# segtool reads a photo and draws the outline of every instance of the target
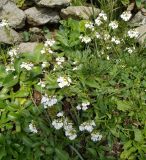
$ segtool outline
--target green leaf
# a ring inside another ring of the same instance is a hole
[[[142,0],[136,0],[136,5],[139,9],[140,8],[142,4]]]
[[[131,105],[128,101],[122,101],[118,100],[117,103],[117,109],[123,111],[124,112],[130,109],[131,109],[132,106]]]
[[[69,156],[67,152],[66,152],[61,149],[55,148],[55,152],[57,156],[59,159],[60,160],[69,160]]]
[[[4,147],[0,149],[0,160],[2,160],[3,157],[6,156],[7,153],[6,152],[5,147]]]
[[[143,140],[143,136],[141,130],[137,129],[134,129],[135,139],[135,141],[140,142],[144,141]]]
[[[4,77],[3,86],[6,87],[11,87],[17,84],[18,80],[18,77],[15,77],[15,75],[11,73],[12,74],[7,75],[5,79]]]

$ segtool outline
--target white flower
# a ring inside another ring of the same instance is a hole
[[[71,81],[70,77],[63,77],[61,76],[57,79],[58,85],[61,89],[62,88],[66,86],[69,86],[72,81]]]
[[[111,36],[107,33],[104,34],[104,39],[105,41],[110,39]]]
[[[88,107],[90,104],[91,103],[87,101],[83,101],[85,102],[82,102],[81,106],[80,104],[76,106],[77,110],[84,110],[84,111],[88,109]]]
[[[110,26],[113,30],[114,29],[118,28],[118,22],[116,21],[111,21],[109,24],[109,28]]]
[[[81,39],[81,42],[83,42],[87,44],[87,43],[91,42],[91,38],[87,36],[82,36],[82,34],[79,38]]]
[[[99,12],[99,17],[102,18],[104,18],[102,19],[106,21],[107,19],[107,14],[103,11],[102,10],[100,14]]]
[[[74,71],[79,69],[79,67],[77,65],[75,68],[74,66],[72,70]]]
[[[94,30],[94,26],[92,22],[89,22],[85,24],[85,28],[88,28],[92,30],[93,32]]]
[[[54,45],[55,43],[56,42],[52,39],[47,39],[47,42],[46,40],[44,46],[47,47],[49,46],[50,47]]]
[[[91,133],[91,140],[95,142],[100,141],[102,139],[102,135],[100,135],[97,131],[96,133],[95,131]]]
[[[131,54],[131,52],[132,54],[135,49],[135,47],[131,48],[133,47],[129,48],[131,47],[128,48],[128,46],[125,50],[129,53]]]
[[[22,65],[21,63],[20,68],[25,68],[27,70],[32,70],[32,69],[34,65],[31,63],[22,62]]]
[[[59,57],[55,59],[57,60],[56,61],[58,65],[62,65],[62,64],[65,60],[65,58],[63,57]]]
[[[9,25],[7,20],[3,19],[0,23],[0,27],[8,27]]]
[[[128,32],[128,36],[131,38],[137,38],[139,36],[139,32],[134,29],[130,29]]]
[[[41,68],[46,68],[48,66],[48,62],[43,62],[41,66],[43,67]]]
[[[57,130],[61,129],[63,127],[63,123],[62,119],[54,119],[52,122],[53,127]]]
[[[72,130],[73,128],[73,123],[68,120],[68,118],[65,118],[64,121],[64,125],[63,123],[64,130]]]
[[[65,134],[70,140],[74,140],[77,136],[76,131],[75,129],[70,129],[72,130],[67,130],[66,129]]]
[[[101,39],[101,35],[97,32],[96,31],[95,35],[97,39]]]
[[[41,81],[37,84],[43,88],[47,85],[44,84],[46,83],[40,80]]]
[[[110,60],[110,58],[108,54],[107,56],[107,60]]]
[[[44,47],[40,52],[42,53],[40,54],[45,54],[46,53],[46,49]]]
[[[101,17],[97,17],[95,20],[95,24],[98,26],[99,26],[103,23],[100,18]]]
[[[6,72],[12,71],[16,71],[15,70],[14,66],[6,66],[6,70],[5,68]]]
[[[8,55],[11,57],[16,57],[18,54],[18,49],[15,48],[11,49],[9,52],[8,50]]]
[[[33,133],[37,133],[38,132],[36,127],[33,122],[32,120],[32,123],[29,124],[29,130]]]
[[[113,38],[110,40],[116,44],[120,44],[120,40],[115,37],[111,37]]]
[[[76,106],[77,110],[81,110],[82,109],[81,105],[78,105]]]
[[[120,16],[124,21],[128,21],[131,17],[132,15],[130,11],[127,11],[123,12]]]
[[[94,128],[96,125],[94,121],[92,120],[85,122],[80,125],[79,128],[80,131],[85,131],[85,130],[89,132],[92,132]]]
[[[57,117],[63,117],[64,116],[64,112],[62,111],[58,113],[57,112]]]
[[[42,97],[41,102],[44,106],[44,108],[52,107],[54,105],[59,101],[57,100],[56,96],[52,96],[48,97],[47,95],[43,96]]]
[[[53,54],[54,52],[50,49],[52,48],[48,48],[48,53]]]
[[[88,109],[88,107],[90,104],[90,102],[86,101],[88,102],[83,102],[82,105],[82,110],[84,110],[84,111]]]

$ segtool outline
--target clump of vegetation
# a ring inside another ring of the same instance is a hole
[[[133,28],[129,29],[126,22],[131,18],[131,13],[126,11],[121,14],[119,20],[112,19],[102,10],[98,17],[92,21],[84,20],[78,21],[70,19],[61,22],[62,24],[56,36],[55,40],[48,37],[44,44],[38,45],[34,53],[19,53],[18,47],[13,47],[8,51],[1,51],[0,78],[0,113],[1,117],[0,126],[0,160],[13,159],[24,159],[28,160],[33,159],[37,160],[42,159],[68,160],[89,159],[96,160],[109,159],[145,159],[146,149],[146,126],[145,122],[146,110],[146,95],[145,97],[146,79],[145,48],[137,44],[137,40],[139,36],[138,32]],[[8,28],[7,24],[3,25]]]

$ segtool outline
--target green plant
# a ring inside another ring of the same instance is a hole
[[[137,159],[141,160],[145,159],[146,149],[146,126],[145,122],[146,110],[146,98],[145,94],[146,80],[145,48],[137,44],[138,33],[133,29],[129,29],[126,22],[121,20],[117,21],[108,16],[105,12],[101,11],[98,17],[92,21],[86,20],[78,21],[70,19],[61,22],[61,26],[56,36],[56,40],[48,38],[45,43],[39,44],[33,53],[19,53],[17,47],[12,47],[8,52],[1,50],[0,81],[0,160],[14,159],[39,160],[39,159],[72,160],[84,160],[93,159],[91,160]],[[131,17],[131,13],[125,12],[120,17],[126,21]],[[49,35],[47,30],[47,37]]]

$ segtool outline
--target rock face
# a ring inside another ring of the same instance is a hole
[[[43,25],[49,23],[58,23],[60,19],[58,12],[52,10],[47,8],[39,8],[33,7],[31,8],[30,8],[26,10],[25,9],[25,13],[27,17],[27,22],[33,26],[38,26]]]
[[[131,19],[130,23],[135,26],[138,26],[146,24],[146,15],[143,15],[141,11],[140,11]]]
[[[30,52],[28,53],[33,53],[36,47],[39,43],[35,42],[29,42],[25,43],[19,43],[21,44],[17,47],[19,48],[18,51],[20,53],[25,53]]]
[[[39,6],[44,6],[52,8],[56,7],[61,8],[69,5],[71,1],[72,0],[34,0],[35,3]]]
[[[143,25],[139,27],[138,27],[135,29],[139,32],[140,36],[139,35],[140,38],[138,40],[140,44],[143,44],[146,39],[146,24],[144,25]],[[145,46],[146,46],[146,45],[145,44]]]
[[[11,26],[13,28],[21,28],[25,25],[25,21],[26,17],[23,11],[18,8],[15,3],[14,3],[10,1],[8,2],[4,5],[3,5],[1,10],[0,11],[0,19],[7,19],[9,24],[9,26]]]
[[[93,14],[93,12],[92,7],[78,6],[70,6],[65,9],[62,9],[61,12],[61,17],[65,19],[69,18],[70,17],[76,19],[86,19],[86,20],[90,18]],[[100,11],[98,8],[94,8],[94,13],[96,17],[99,13]]]
[[[17,43],[21,41],[21,37],[19,35],[15,30],[11,29],[12,28],[7,29],[4,27],[0,27],[0,43],[12,44]]]
[[[0,0],[0,10],[3,6],[4,5],[10,0]]]

